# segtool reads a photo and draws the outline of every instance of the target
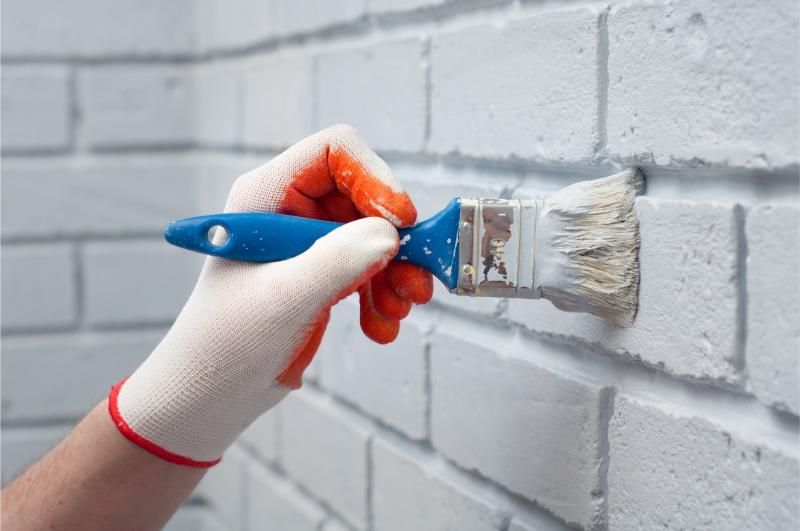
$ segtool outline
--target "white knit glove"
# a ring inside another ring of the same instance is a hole
[[[292,389],[300,386],[302,375],[320,344],[333,304],[360,288],[362,329],[379,343],[393,340],[412,302],[426,302],[432,294],[432,276],[417,267],[395,262],[383,269],[399,248],[396,228],[414,223],[417,211],[385,163],[364,145],[353,128],[338,125],[303,140],[267,164],[238,178],[230,193],[225,212],[275,212],[349,222],[317,241],[307,252],[288,260],[263,265],[208,257],[193,292],[170,331],[143,364],[130,377],[111,389],[109,412],[123,435],[152,453],[170,461],[191,466],[211,466],[219,461],[223,452],[252,421],[279,402]]]

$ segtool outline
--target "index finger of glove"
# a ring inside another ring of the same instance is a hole
[[[357,209],[365,216],[376,216],[385,218],[397,227],[411,226],[416,220],[417,212],[411,200],[387,165],[380,157],[367,147],[354,128],[347,126],[335,126],[325,131],[329,132],[329,144],[328,163],[329,171],[338,189],[350,198]]]
[[[267,164],[242,176],[235,184],[228,201],[225,211],[234,212],[252,211],[275,212],[314,217],[324,212],[324,208],[317,209],[318,200],[336,190],[345,195],[362,215],[384,217],[397,227],[412,225],[416,219],[416,210],[408,196],[383,160],[367,147],[354,128],[344,125],[338,125],[319,132],[299,142]]]

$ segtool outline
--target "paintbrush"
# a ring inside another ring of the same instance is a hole
[[[644,180],[639,169],[630,169],[608,177],[573,184],[543,199],[453,199],[442,211],[412,227],[398,230],[401,245],[394,259],[416,264],[430,271],[455,295],[547,299],[561,310],[595,314],[621,326],[631,326],[637,311],[639,275],[639,230],[634,208],[635,197]],[[213,256],[243,261],[270,262],[291,258],[308,249],[317,239],[338,227],[340,223],[269,213],[231,213],[193,217],[171,222],[165,230],[165,239],[174,245]],[[214,227],[223,227],[228,239],[218,244],[212,243],[210,235]]]

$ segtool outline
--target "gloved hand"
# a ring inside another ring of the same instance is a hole
[[[282,400],[291,389],[300,387],[302,374],[320,344],[333,304],[359,288],[361,324],[366,335],[381,343],[392,341],[412,303],[425,303],[432,295],[432,275],[413,265],[393,262],[386,267],[400,245],[395,227],[411,225],[416,219],[416,209],[385,163],[364,145],[354,128],[335,125],[300,142],[265,165],[241,176],[231,189],[225,212],[274,212],[348,222],[319,240],[302,255],[281,262],[257,264],[208,257],[190,298],[169,332],[143,364],[126,380],[112,388],[108,409],[119,430],[129,439],[158,456],[177,463],[201,467],[216,464],[227,447],[253,420]]]

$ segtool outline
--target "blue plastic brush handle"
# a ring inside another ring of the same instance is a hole
[[[291,258],[304,252],[318,239],[341,225],[340,223],[278,214],[260,213],[228,213],[193,217],[173,221],[165,229],[165,239],[173,245],[212,256],[235,260],[258,262],[272,262]],[[411,228],[399,229],[401,246],[394,260],[405,261],[418,265],[430,271],[450,289],[455,288],[457,279],[458,253],[458,225],[460,217],[460,199],[455,198],[441,212]],[[209,230],[217,225],[223,227],[228,235],[227,241],[218,246],[209,242]]]

